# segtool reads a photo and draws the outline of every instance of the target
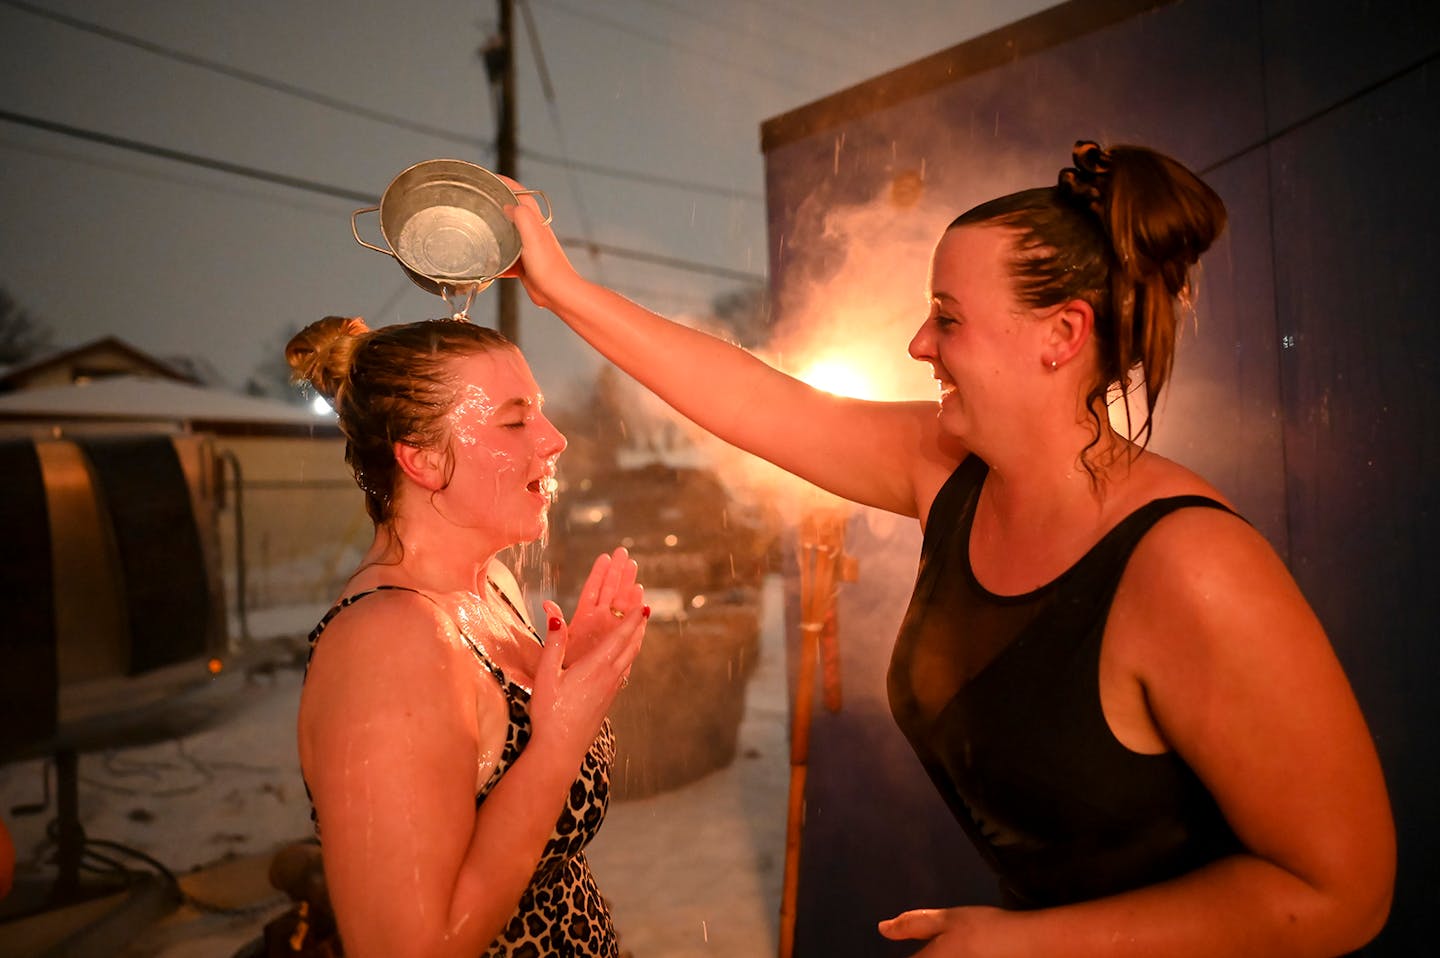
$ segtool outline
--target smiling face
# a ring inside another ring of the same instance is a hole
[[[456,404],[445,417],[448,461],[447,481],[435,495],[436,508],[454,524],[493,536],[501,548],[541,537],[546,532],[548,511],[556,490],[555,465],[567,442],[543,414],[543,396],[519,350],[501,349],[461,357],[450,369],[459,381]]]
[[[1017,303],[1009,266],[1013,252],[1013,232],[995,227],[969,226],[948,230],[936,248],[932,264],[929,314],[909,345],[910,356],[930,365],[941,391],[940,414],[941,428],[975,448],[981,429],[1006,428],[1008,424],[1023,419],[1026,378],[1042,371],[1044,325],[1035,321],[1034,311]]]

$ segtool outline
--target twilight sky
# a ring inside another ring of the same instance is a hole
[[[355,194],[378,197],[397,172],[420,160],[449,156],[493,166],[494,111],[478,49],[497,23],[495,0],[101,0],[0,0],[0,283],[65,346],[112,334],[160,356],[192,355],[237,387],[297,329],[324,314],[360,314],[374,325],[445,315],[444,303],[412,285],[392,260],[355,245],[348,225]],[[582,271],[665,313],[702,312],[715,294],[764,279],[766,247],[759,126],[764,120],[1052,5],[1049,0],[530,0],[517,13],[520,179],[550,194],[559,234],[683,260],[696,268],[677,269],[613,255],[570,254]],[[521,344],[551,396],[592,371],[595,362],[559,322],[532,309],[522,295]],[[494,293],[487,292],[471,308],[472,319],[493,324]],[[128,142],[128,147],[95,142],[95,134]]]

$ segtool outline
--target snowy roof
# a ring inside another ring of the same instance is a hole
[[[49,366],[61,366],[92,354],[105,353],[118,354],[127,358],[130,362],[163,377],[185,382],[196,383],[200,381],[176,363],[153,356],[114,336],[104,336],[76,346],[61,347],[39,356],[33,357],[16,364],[0,367],[0,384],[7,384]]]
[[[317,414],[307,407],[168,380],[135,376],[111,376],[68,386],[34,388],[0,395],[0,420],[47,419],[124,421],[160,421],[207,425],[254,426],[335,430],[335,420],[332,414]]]

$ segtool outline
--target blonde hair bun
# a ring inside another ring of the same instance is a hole
[[[349,377],[350,360],[361,338],[371,331],[362,317],[327,316],[304,328],[289,341],[285,349],[286,360],[292,371],[292,380],[297,383],[308,383],[322,396],[331,401],[339,394]]]

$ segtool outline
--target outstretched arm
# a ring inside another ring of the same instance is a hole
[[[519,275],[535,304],[551,310],[599,352],[692,421],[723,440],[842,497],[905,515],[917,516],[963,454],[940,436],[934,403],[871,402],[834,396],[783,373],[736,345],[659,316],[576,274],[528,197],[509,212],[521,234],[523,253]]]

